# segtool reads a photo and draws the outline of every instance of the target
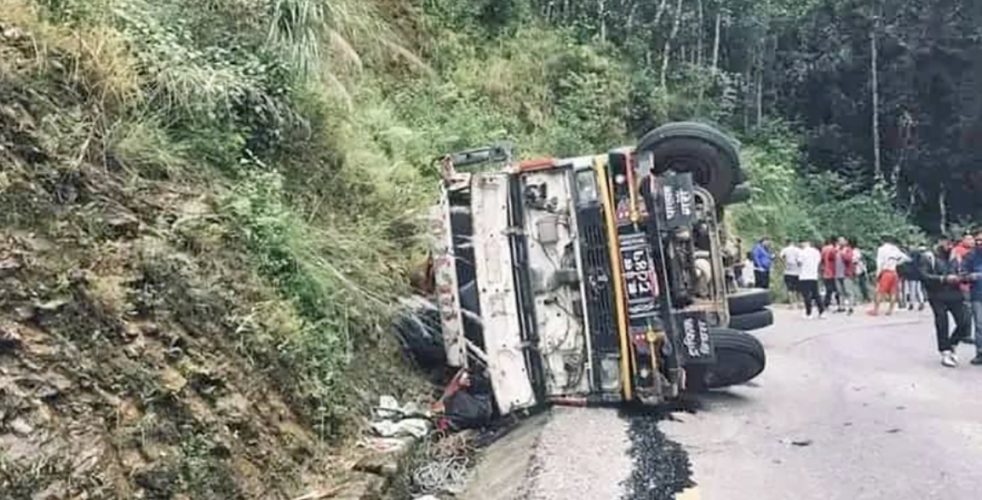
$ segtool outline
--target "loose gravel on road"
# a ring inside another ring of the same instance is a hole
[[[691,478],[691,468],[688,456],[680,444],[668,439],[659,428],[659,421],[663,419],[659,413],[635,413],[625,412],[624,416],[629,422],[629,436],[631,444],[629,452],[633,463],[631,475],[627,483],[627,500],[673,500],[676,494],[693,485]]]
[[[537,441],[521,498],[532,500],[594,499],[601,500],[672,500],[676,493],[691,485],[689,461],[685,451],[678,444],[667,439],[657,426],[661,416],[655,413],[620,412],[610,409],[555,408]]]

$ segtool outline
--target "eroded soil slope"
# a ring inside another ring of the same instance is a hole
[[[55,54],[40,58],[32,34],[0,20],[0,498],[285,498],[327,481],[331,465],[322,443],[297,411],[297,393],[273,353],[276,346],[268,337],[290,332],[289,304],[279,299],[255,274],[215,209],[220,188],[205,175],[180,182],[138,174],[116,161],[99,129],[108,102],[80,83],[78,62]]]

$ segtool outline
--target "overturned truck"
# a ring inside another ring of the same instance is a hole
[[[672,123],[648,133],[637,146],[611,150],[607,154],[563,159],[547,158],[518,162],[507,144],[447,155],[441,160],[442,198],[432,217],[433,245],[430,276],[446,364],[487,376],[500,415],[545,404],[581,404],[627,402],[655,404],[678,397],[683,391],[717,388],[749,381],[764,369],[765,357],[760,341],[743,331],[768,326],[772,320],[766,291],[738,291],[726,270],[733,253],[725,251],[721,223],[725,205],[745,200],[749,195],[734,141],[710,126],[694,123]]]

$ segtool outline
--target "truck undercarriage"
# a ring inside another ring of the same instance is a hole
[[[764,350],[753,336],[726,327],[749,313],[768,316],[749,327],[766,326],[770,322],[765,291],[736,293],[726,271],[729,259],[721,226],[724,205],[745,199],[748,192],[733,141],[709,126],[678,122],[646,134],[637,147],[616,148],[606,154],[564,159],[549,158],[517,162],[508,144],[448,155],[441,160],[443,196],[433,213],[432,287],[447,364],[488,376],[498,412],[504,414],[548,403],[582,404],[633,401],[655,404],[674,398],[686,390],[719,387],[747,381],[764,370]]]

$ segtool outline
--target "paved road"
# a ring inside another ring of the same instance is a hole
[[[982,368],[966,364],[973,347],[961,346],[963,365],[953,370],[939,366],[929,312],[899,313],[891,318],[848,317],[835,315],[824,321],[806,321],[785,310],[777,316],[777,325],[758,334],[768,349],[768,367],[752,387],[738,387],[706,399],[706,409],[679,422],[664,422],[661,428],[688,450],[702,499],[721,500],[871,500],[982,499]]]
[[[971,347],[961,346],[963,365],[956,369],[943,368],[936,356],[929,312],[899,313],[892,318],[833,315],[825,321],[807,321],[790,311],[777,311],[777,325],[758,333],[768,351],[768,368],[752,385],[733,388],[701,398],[702,409],[694,414],[680,414],[678,421],[661,421],[657,427],[688,452],[697,486],[678,498],[706,500],[912,500],[941,499],[966,500],[982,498],[982,368],[967,365]],[[634,425],[611,410],[556,409],[499,447],[499,457],[481,464],[466,496],[470,499],[665,498],[657,495],[640,495],[631,479],[630,430]]]

